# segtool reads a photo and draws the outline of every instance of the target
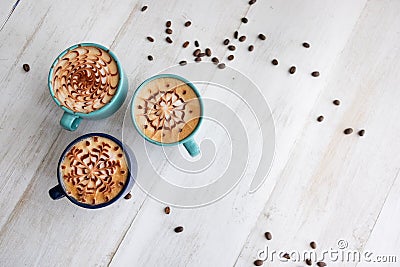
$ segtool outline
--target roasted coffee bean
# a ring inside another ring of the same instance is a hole
[[[168,28],[164,31],[168,34],[172,34],[173,32],[173,30],[169,28]]]
[[[218,64],[219,62],[218,58],[214,57],[210,60],[215,64]]]
[[[315,71],[310,74],[314,77],[317,77],[321,74],[317,71]]]
[[[131,193],[127,193],[129,194],[125,195],[124,199],[128,199],[126,200],[131,199],[132,196]]]
[[[168,43],[172,44],[170,43],[173,43],[172,39],[170,37],[166,37],[165,41],[166,40]]]
[[[260,33],[258,36],[259,39],[262,40],[266,40],[266,36],[264,34]]]
[[[146,6],[146,5],[142,7],[141,10],[143,12],[147,10],[148,6]]]
[[[30,71],[30,67],[29,64],[23,64],[23,68],[25,72],[29,72]]]
[[[363,129],[359,131],[358,132],[359,137],[360,136],[364,136],[365,132],[365,130]]]
[[[312,263],[311,259],[306,259],[305,262],[309,267],[310,265],[311,267]]]
[[[234,38],[237,39],[238,39],[238,35],[239,35],[238,31],[235,31],[234,34]]]
[[[166,23],[166,27],[171,27],[172,23],[171,21],[167,21]]]
[[[205,51],[205,53],[209,58],[212,54],[212,52],[210,48],[206,48]]]
[[[227,66],[223,63],[220,63],[216,66],[220,69],[223,69]]]
[[[195,47],[199,47],[200,45],[198,41],[196,39],[194,43],[195,45]]]
[[[337,99],[333,101],[333,104],[338,106],[339,104],[340,106],[340,100],[337,100]]]
[[[230,55],[226,58],[231,61],[234,59],[234,55]]]
[[[153,60],[153,56],[149,55],[147,56],[149,57],[147,57],[149,61],[152,61]]]
[[[148,36],[147,39],[148,41],[153,42],[154,42],[154,38],[150,36]]]
[[[280,64],[279,63],[277,59],[273,59],[271,62],[272,64],[276,66],[276,65]]]
[[[249,20],[245,17],[244,17],[241,19],[242,23],[247,23],[248,21]]]
[[[286,253],[281,257],[288,259],[290,259],[290,255],[287,253]]]
[[[252,45],[251,44],[248,48],[248,51],[252,52],[254,50],[254,46]]]
[[[255,266],[262,266],[263,265],[263,261],[259,259],[257,260],[255,260],[254,263]]]
[[[311,243],[310,241],[310,246],[312,249],[316,249],[317,245],[316,242],[312,241]]]
[[[182,46],[184,48],[188,47],[189,45],[189,41],[185,41]]]
[[[265,234],[264,235],[267,240],[271,240],[272,238],[272,234],[269,232],[265,232]]]
[[[328,265],[324,262],[317,262],[317,266],[320,267],[324,267]]]
[[[344,130],[344,134],[348,135],[352,133],[353,133],[353,129],[352,128],[348,128]]]
[[[166,206],[164,210],[165,214],[170,214],[170,207],[168,206],[167,207]]]
[[[229,45],[228,48],[230,51],[235,51],[236,49],[237,48],[233,45]]]
[[[318,117],[317,120],[318,122],[322,122],[324,119],[324,115],[323,117],[322,115]]]
[[[224,45],[228,45],[230,42],[230,40],[229,39],[225,39],[223,42]]]
[[[177,233],[179,233],[183,231],[184,230],[183,226],[179,226],[177,227],[173,230]]]
[[[201,57],[196,57],[195,59],[195,63],[196,61],[197,63],[201,61],[202,60]]]
[[[296,72],[296,68],[297,67],[294,66],[290,67],[289,72],[290,74],[294,74]]]
[[[302,47],[309,48],[310,46],[310,44],[306,42],[305,41],[302,45],[304,46]]]
[[[239,41],[242,42],[244,42],[246,40],[246,36],[241,36],[240,38],[239,36]]]
[[[192,26],[191,25],[191,21],[186,21],[184,25],[186,27]]]
[[[206,53],[202,52],[200,53],[199,53],[198,57],[202,57],[206,56]]]
[[[194,49],[193,56],[197,57],[200,53],[202,51],[200,49],[196,49],[195,51]]]
[[[179,65],[184,66],[187,64],[187,61],[183,61],[185,60],[181,61],[180,60]]]
[[[250,0],[249,3],[249,5],[252,5],[256,3],[256,0]]]

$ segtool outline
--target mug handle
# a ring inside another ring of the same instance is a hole
[[[55,200],[65,197],[65,194],[61,186],[59,185],[58,185],[54,187],[49,190],[49,194],[52,199]]]
[[[190,138],[190,139],[184,142],[183,144],[186,149],[190,155],[190,156],[194,157],[200,154],[200,149],[199,147],[193,138]]]
[[[79,116],[70,114],[66,112],[65,111],[60,121],[61,126],[65,129],[71,131],[75,131],[78,127],[82,119]]]

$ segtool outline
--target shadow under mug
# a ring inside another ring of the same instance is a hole
[[[107,48],[99,44],[93,43],[80,43],[72,46],[63,51],[55,60],[52,65],[49,72],[48,81],[48,85],[51,95],[53,99],[56,103],[64,112],[59,124],[65,129],[71,131],[75,131],[78,127],[82,119],[86,119],[95,120],[103,119],[108,117],[115,113],[121,106],[125,100],[127,95],[128,89],[128,80],[126,75],[122,68],[120,63],[114,53]],[[69,51],[74,49],[78,47],[84,47],[86,46],[90,46],[99,48],[107,52],[114,60],[116,62],[119,75],[118,87],[114,95],[110,101],[101,108],[91,112],[87,113],[75,112],[62,105],[59,100],[55,96],[53,90],[52,84],[52,80],[54,68],[57,64],[60,59]]]
[[[68,145],[63,152],[59,160],[57,168],[57,173],[58,185],[50,189],[49,192],[50,197],[54,200],[60,199],[66,197],[73,203],[81,207],[89,209],[96,209],[104,207],[109,205],[115,202],[122,197],[128,194],[131,190],[133,186],[135,179],[137,176],[137,162],[133,152],[128,146],[124,145],[116,138],[110,135],[103,133],[88,133],[77,138]],[[66,193],[66,187],[65,187],[60,169],[62,163],[65,157],[67,152],[78,142],[92,136],[97,136],[106,138],[111,140],[117,144],[122,150],[125,155],[128,167],[128,171],[126,183],[118,195],[113,198],[108,202],[102,203],[95,205],[91,205],[83,203],[78,201],[74,198]]]
[[[160,74],[149,78],[144,81],[136,90],[132,98],[131,105],[131,118],[136,129],[141,136],[146,140],[151,143],[161,146],[172,146],[180,144],[183,144],[190,156],[194,157],[200,154],[200,149],[197,143],[195,142],[194,137],[195,134],[198,130],[201,124],[203,117],[203,105],[202,100],[197,88],[188,80],[180,76],[173,74]],[[147,84],[152,81],[161,78],[171,78],[176,79],[181,81],[187,85],[193,90],[197,97],[199,101],[200,107],[200,113],[199,120],[195,128],[188,136],[181,140],[176,142],[170,143],[164,143],[156,141],[152,139],[147,136],[142,132],[137,124],[135,119],[134,108],[135,99],[142,88]]]

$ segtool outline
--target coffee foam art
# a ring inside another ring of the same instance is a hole
[[[53,67],[52,85],[55,98],[59,101],[61,105],[75,112],[88,113],[100,109],[109,102],[115,94],[118,86],[119,76],[117,63],[109,53],[100,48],[92,46],[79,46],[70,50],[58,60],[57,64]]]
[[[94,136],[84,139],[74,144],[66,154],[60,166],[60,169],[67,194],[80,202],[91,205],[101,204],[109,201],[115,197],[123,190],[124,186],[127,182],[128,174],[128,167],[125,155],[120,146],[113,141],[103,137]]]

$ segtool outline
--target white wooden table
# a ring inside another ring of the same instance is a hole
[[[34,1],[22,0],[0,34],[0,141],[1,147],[0,170],[0,266],[252,266],[258,251],[267,245],[270,250],[298,251],[309,250],[309,241],[316,240],[318,252],[337,247],[337,240],[346,240],[349,249],[361,252],[369,250],[376,255],[397,255],[397,263],[335,262],[325,261],[330,266],[399,266],[400,231],[398,225],[400,217],[400,152],[400,89],[400,0],[313,1],[258,0],[251,8],[246,1],[186,1],[182,0],[160,1]],[[64,146],[83,133],[98,131],[120,136],[123,119],[131,96],[137,85],[146,78],[184,59],[192,60],[193,44],[187,50],[180,47],[184,41],[197,39],[206,46],[210,46],[219,58],[224,58],[229,54],[221,42],[227,37],[231,38],[236,28],[247,35],[246,44],[237,45],[234,61],[225,63],[246,75],[260,87],[271,108],[275,122],[276,138],[275,160],[266,181],[255,194],[249,194],[247,185],[240,184],[223,199],[205,207],[190,209],[172,207],[169,216],[163,213],[165,205],[148,196],[136,186],[132,192],[133,198],[100,210],[90,211],[76,207],[66,200],[51,201],[46,191],[56,184],[56,164]],[[122,108],[110,118],[100,121],[84,121],[76,132],[67,132],[59,126],[61,111],[50,98],[47,87],[48,70],[54,58],[69,45],[86,41],[97,42],[109,47],[119,56],[130,82],[129,95]],[[165,44],[164,24],[169,19],[173,24],[175,45]],[[15,1],[3,0],[0,4],[0,22],[5,19]],[[305,266],[304,262],[266,262],[264,266]],[[261,43],[256,37],[261,31],[267,35],[267,40]],[[292,76],[287,71],[292,64],[297,66],[297,73]],[[186,228],[178,235],[172,230],[180,224]],[[264,239],[265,230],[274,234],[271,242]],[[353,127],[354,134],[344,136],[343,129]],[[32,69],[27,73],[22,70],[23,63],[29,63]],[[144,38],[148,35],[155,36],[156,42],[151,44]],[[316,70],[322,72],[319,78],[311,77],[310,72]],[[255,42],[255,50],[249,54],[246,46]],[[192,26],[186,29],[182,25],[187,20],[192,20]],[[280,61],[278,67],[269,63],[274,57]],[[358,129],[366,129],[364,138],[357,135]],[[244,25],[239,19],[245,15],[250,22]],[[332,105],[333,99],[341,99],[341,106]],[[311,44],[309,50],[301,46],[304,40]],[[146,58],[150,53],[156,58],[151,63]],[[320,123],[315,120],[321,114],[326,119]],[[150,6],[144,13],[140,11],[143,5]]]

